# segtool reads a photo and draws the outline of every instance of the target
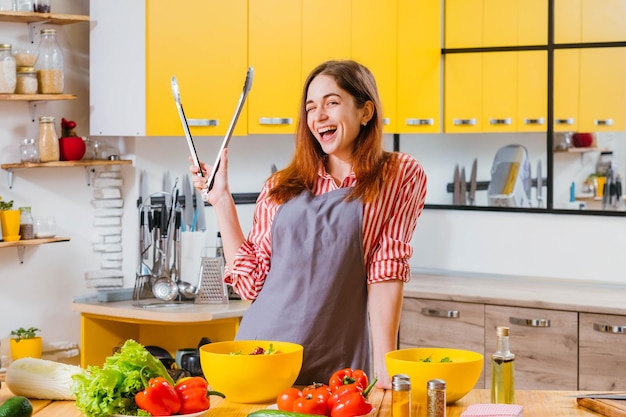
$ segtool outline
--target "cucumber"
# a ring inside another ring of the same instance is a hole
[[[30,402],[26,397],[20,396],[17,396],[10,398],[0,405],[0,417],[31,417],[33,412],[32,404]]]
[[[246,417],[310,417],[314,416],[317,417],[321,417],[318,415],[293,412],[271,409],[265,409],[263,410],[258,410],[251,413]]]

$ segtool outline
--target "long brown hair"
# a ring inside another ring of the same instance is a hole
[[[382,187],[383,181],[388,171],[392,154],[383,150],[383,120],[380,100],[374,76],[366,67],[352,60],[325,61],[310,73],[304,84],[296,133],[296,147],[294,157],[288,166],[275,175],[274,184],[268,195],[280,204],[285,202],[306,190],[312,191],[320,168],[326,156],[320,145],[307,125],[306,102],[309,85],[315,77],[322,74],[333,77],[339,86],[353,97],[357,108],[363,108],[367,101],[373,102],[374,110],[371,120],[360,131],[355,141],[352,155],[353,167],[356,177],[356,185],[349,195],[349,199],[360,199],[365,202],[372,201]]]

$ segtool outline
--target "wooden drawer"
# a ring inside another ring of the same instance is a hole
[[[421,347],[443,347],[470,350],[484,354],[484,305],[467,303],[410,298],[404,298],[403,307],[400,325],[400,348]],[[482,375],[475,388],[484,388],[484,375]]]
[[[579,390],[600,390],[604,391],[615,390],[626,390],[626,351],[624,347],[626,343],[626,316],[579,313]]]
[[[578,333],[577,329],[578,313],[572,312],[486,305],[485,310],[485,346],[488,353],[485,362],[486,387],[489,388],[491,375],[490,355],[496,348],[496,326],[506,326],[510,328],[510,345],[512,353],[516,354],[515,369],[515,389],[577,390]]]

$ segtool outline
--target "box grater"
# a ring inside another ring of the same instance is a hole
[[[227,287],[223,280],[224,261],[222,257],[208,257],[204,256],[202,260],[200,272],[200,278],[198,288],[198,292],[194,302],[197,304],[208,303],[228,303]]]

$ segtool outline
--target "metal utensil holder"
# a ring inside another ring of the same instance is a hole
[[[227,285],[223,282],[224,268],[224,260],[222,256],[208,256],[207,252],[211,249],[215,250],[215,248],[205,248],[205,252],[201,259],[201,264],[197,295],[194,302],[197,304],[216,303],[228,304],[228,298]]]

